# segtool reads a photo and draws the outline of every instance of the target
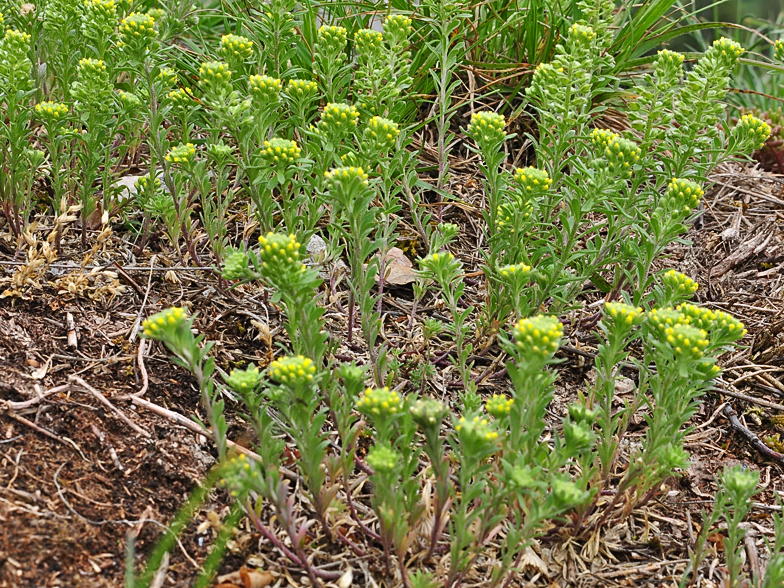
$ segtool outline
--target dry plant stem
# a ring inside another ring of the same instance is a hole
[[[96,398],[100,402],[110,409],[114,413],[126,424],[137,433],[149,438],[151,437],[150,433],[144,430],[133,422],[123,413],[108,401],[105,396],[78,376],[71,376],[68,381],[72,383],[71,389],[74,389],[73,383],[77,384],[80,389],[87,392]]]
[[[346,493],[346,501],[349,507],[350,513],[352,517],[358,524],[361,530],[375,541],[380,541],[381,539],[380,535],[376,533],[371,529],[360,519],[355,507],[353,499],[351,495],[351,490],[347,474],[344,474],[343,478],[344,486]]]
[[[775,451],[770,448],[755,434],[746,427],[743,424],[738,417],[736,411],[728,403],[723,410],[723,414],[729,421],[734,430],[744,436],[752,447],[766,458],[775,461],[781,465],[784,465],[784,455]]]

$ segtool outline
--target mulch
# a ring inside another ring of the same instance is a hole
[[[197,390],[189,375],[168,361],[162,347],[145,344],[140,355],[139,318],[172,305],[185,305],[197,315],[195,327],[214,343],[216,364],[225,371],[253,362],[266,367],[284,338],[277,309],[257,284],[227,291],[211,271],[176,269],[180,264],[163,250],[133,258],[132,237],[119,226],[91,263],[125,288],[120,294],[89,289],[73,293],[54,279],[77,270],[82,258],[76,242],[65,241],[62,254],[35,288],[28,288],[23,296],[0,300],[0,587],[123,586],[128,540],[133,540],[137,568],[187,496],[216,460],[211,441],[191,428],[131,401],[134,394],[171,413],[204,419]],[[701,520],[700,512],[711,507],[717,472],[736,462],[760,471],[762,488],[749,521],[748,562],[766,558],[764,539],[772,534],[771,516],[784,492],[781,461],[776,460],[777,406],[784,402],[784,177],[735,164],[718,169],[701,216],[682,242],[671,247],[662,265],[683,271],[702,285],[695,298],[702,305],[730,312],[745,323],[750,332],[741,347],[721,358],[724,371],[719,391],[706,395],[686,440],[693,462],[680,478],[669,480],[656,499],[629,514],[624,522],[580,541],[547,536],[525,556],[525,570],[512,585],[555,586],[659,586],[677,584]],[[165,586],[190,586],[215,539],[231,502],[223,490],[215,490],[193,520],[170,555]],[[420,318],[448,314],[429,298],[418,311],[414,329],[408,327],[412,296],[410,285],[386,291],[384,334],[391,347],[402,350],[399,377],[404,380],[415,366],[421,341]],[[244,566],[270,572],[280,586],[306,584],[306,580],[244,520],[229,546],[220,574],[231,574]],[[469,273],[481,267],[475,232],[481,209],[479,182],[468,166],[452,170],[462,204],[444,207],[441,218],[466,228],[457,252]],[[572,332],[563,355],[557,394],[549,412],[557,419],[591,373],[590,355],[596,345],[589,332]],[[354,586],[395,585],[384,577],[377,546],[367,544],[367,558],[329,545],[317,562],[342,571],[352,569]],[[488,394],[508,387],[497,347],[476,342],[475,374],[487,374],[479,391]],[[342,341],[345,337],[344,286],[334,285],[327,313],[327,328]],[[243,447],[253,445],[239,406],[228,403],[229,437]],[[717,557],[703,572],[703,586],[717,585],[721,566],[721,527],[709,536]],[[446,398],[457,398],[447,367],[439,367],[433,390]],[[496,548],[491,543],[466,586],[481,585],[485,571],[492,567]],[[0,277],[9,278],[18,261],[8,243],[0,246]],[[341,344],[338,355],[367,362],[360,344]],[[764,455],[749,442],[748,432],[766,440],[772,454]],[[632,426],[627,451],[644,434],[641,420]],[[468,286],[468,300],[481,301],[478,281]],[[414,235],[415,229],[402,222],[401,234]]]

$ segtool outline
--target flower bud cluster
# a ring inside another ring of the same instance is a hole
[[[250,269],[248,255],[243,251],[239,250],[235,250],[225,256],[221,274],[224,279],[229,280],[239,280],[251,277],[252,273]]]
[[[768,123],[750,114],[744,114],[732,130],[733,135],[741,142],[748,142],[752,150],[756,150],[762,148],[771,135],[771,128]]]
[[[295,141],[278,138],[273,138],[264,142],[264,145],[260,152],[261,157],[277,169],[282,170],[298,161],[301,151],[301,149]]]
[[[704,193],[700,185],[692,181],[684,179],[673,178],[668,187],[660,203],[660,207],[665,210],[670,210],[676,213],[688,213],[692,210],[697,207]]]
[[[527,195],[535,195],[549,190],[552,182],[546,170],[542,170],[534,167],[528,167],[524,168],[517,168],[514,175],[514,180],[522,189]]]
[[[165,159],[167,163],[174,164],[187,165],[193,161],[196,152],[193,143],[187,143],[185,144],[181,144],[174,147],[166,154]]]
[[[82,15],[82,30],[88,38],[95,38],[101,35],[107,36],[112,33],[116,24],[116,4],[115,0],[85,0],[84,5],[84,11]]]
[[[532,266],[522,263],[519,264],[503,266],[499,269],[499,275],[505,279],[520,279],[520,277],[528,278],[532,272]]]
[[[229,490],[230,495],[234,498],[240,499],[245,497],[250,491],[258,488],[263,484],[264,478],[261,470],[259,466],[256,462],[251,462],[243,453],[228,460],[225,465],[223,476],[220,480],[221,485]]]
[[[460,418],[455,426],[456,431],[464,442],[475,444],[481,444],[495,441],[498,437],[498,432],[494,430],[487,419],[477,416],[472,419]]]
[[[219,98],[224,97],[230,93],[231,87],[232,72],[229,68],[228,64],[216,61],[211,61],[202,63],[199,69],[199,77],[205,93],[211,98]]]
[[[316,373],[316,367],[312,360],[301,355],[284,357],[273,362],[269,368],[269,373],[271,378],[279,383],[287,385],[293,388],[300,388],[311,383]]]
[[[605,313],[617,323],[624,324],[630,326],[641,323],[643,316],[643,309],[639,307],[635,307],[624,303],[610,302],[605,303]]]
[[[504,115],[492,112],[477,112],[472,115],[471,122],[466,130],[471,137],[476,141],[483,153],[488,154],[497,150],[506,138],[505,128],[506,122]]]
[[[328,103],[324,109],[316,128],[316,132],[327,140],[334,144],[338,143],[356,129],[359,116],[359,112],[355,106],[342,103]]]
[[[363,133],[363,146],[369,153],[380,153],[384,154],[394,147],[399,131],[398,124],[388,119],[378,116],[374,116],[369,121]]]
[[[286,84],[286,92],[289,98],[302,101],[305,100],[312,100],[316,95],[318,91],[318,86],[316,82],[308,80],[292,79]]]
[[[257,106],[262,108],[275,106],[279,102],[280,93],[283,87],[282,80],[264,75],[252,75],[249,79],[249,90],[254,102]]]
[[[106,110],[111,102],[112,88],[107,67],[104,61],[91,58],[84,58],[79,61],[77,68],[77,80],[71,85],[71,94],[76,101],[79,109],[89,109]]]
[[[741,338],[747,334],[747,331],[741,322],[726,312],[720,311],[716,311],[687,303],[678,306],[677,310],[685,317],[684,321],[685,323],[708,332],[712,339],[719,340],[721,344],[733,342]]]
[[[493,394],[493,396],[487,401],[485,406],[487,413],[499,419],[505,416],[509,415],[514,404],[514,400],[504,395]]]
[[[119,36],[118,47],[133,54],[138,57],[144,55],[152,46],[158,35],[158,31],[155,29],[153,17],[148,14],[134,12],[120,22],[119,29]]]
[[[253,50],[253,43],[247,37],[231,34],[221,36],[218,53],[222,59],[226,61],[239,62],[247,61],[252,56]]]
[[[366,61],[371,62],[380,56],[383,45],[383,38],[382,33],[371,29],[361,29],[354,35],[354,42],[359,58]]]
[[[546,359],[551,358],[558,349],[563,335],[563,326],[555,316],[538,315],[534,317],[522,319],[514,326],[512,333],[516,346],[522,357],[531,356]]]
[[[47,126],[54,125],[67,117],[69,112],[69,108],[66,104],[46,101],[38,103],[35,107],[35,111]]]
[[[409,411],[412,416],[414,421],[423,429],[432,428],[438,428],[448,412],[446,405],[443,402],[430,398],[416,400],[411,406]]]
[[[394,472],[400,459],[399,453],[384,443],[380,445],[374,445],[368,453],[366,460],[369,466],[373,469],[376,474],[388,474]]]
[[[121,90],[117,90],[117,95],[119,102],[124,110],[129,113],[134,113],[141,105],[141,101],[137,95],[133,93]]]
[[[343,27],[331,25],[332,26],[325,25],[318,29],[317,38],[317,50],[321,56],[336,58],[345,48],[347,43],[348,33],[347,29]]]
[[[682,64],[684,60],[684,55],[667,49],[657,51],[657,58],[655,64],[655,70],[657,79],[662,80],[671,80],[680,77],[682,70]]]
[[[734,66],[737,60],[744,50],[738,42],[722,37],[713,43],[706,53],[706,56],[709,56],[716,60],[726,71],[730,71]]]
[[[412,19],[402,14],[394,14],[389,16],[384,20],[383,29],[383,35],[391,47],[397,47],[402,45],[407,42],[409,35],[413,29],[412,24]]]
[[[233,369],[227,379],[227,384],[234,390],[240,393],[246,393],[255,389],[261,381],[261,376],[257,366],[250,364],[245,370]]]
[[[183,111],[194,106],[196,102],[186,88],[178,88],[171,91],[167,94],[168,99],[171,101],[172,107],[179,111]]]
[[[784,41],[780,40],[776,40],[774,46],[774,50],[776,59],[780,61],[784,61]]]
[[[345,166],[326,171],[324,175],[331,190],[341,190],[347,193],[351,189],[353,185],[359,184],[364,186],[368,185],[368,174],[364,172],[363,167]]]
[[[696,292],[699,288],[699,284],[684,274],[671,269],[662,275],[662,281],[665,286],[683,297],[687,297]]]
[[[382,388],[367,388],[360,397],[357,403],[357,408],[361,413],[373,416],[390,416],[399,413],[402,403],[402,399],[396,391],[392,391],[387,387]]]
[[[607,162],[607,167],[612,173],[620,175],[624,179],[631,177],[632,167],[640,160],[640,149],[636,144],[629,140],[622,138],[618,134],[602,129],[594,129],[591,134],[591,141],[595,148],[597,155],[604,157]]]
[[[172,307],[150,317],[142,322],[143,335],[147,338],[160,341],[170,340],[176,332],[189,323],[183,308],[176,307]]]
[[[271,232],[259,237],[260,247],[259,254],[263,272],[267,275],[273,275],[293,273],[297,273],[305,270],[305,266],[300,260],[300,251],[301,245],[293,234],[287,235]]]

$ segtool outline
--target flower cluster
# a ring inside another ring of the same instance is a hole
[[[623,179],[631,177],[631,167],[640,160],[640,149],[636,144],[629,140],[622,138],[618,134],[602,129],[594,129],[591,134],[591,141],[597,151],[597,155],[601,155],[606,159],[608,168],[612,173],[620,175]]]
[[[704,193],[700,185],[692,181],[683,179],[673,178],[668,187],[661,202],[661,208],[675,212],[687,213],[694,209],[699,203]]]
[[[401,409],[402,399],[398,393],[389,389],[387,386],[383,388],[367,388],[360,397],[357,403],[357,410],[364,414],[375,416],[389,416],[397,414]]]
[[[498,432],[494,430],[487,419],[477,416],[472,419],[460,418],[455,426],[455,430],[459,435],[463,441],[472,444],[492,442],[498,438]]]
[[[448,410],[443,402],[429,398],[416,400],[411,406],[409,411],[415,421],[421,428],[425,429],[434,427],[438,428],[446,415]]]
[[[178,80],[178,76],[176,71],[171,68],[165,67],[160,69],[156,78],[157,83],[163,88],[167,89],[171,88],[176,84]]]
[[[684,55],[667,49],[657,51],[656,68],[658,73],[659,69],[663,72],[664,70],[671,71],[680,71],[682,65],[684,60]]]
[[[344,50],[346,46],[348,35],[347,29],[343,27],[331,25],[325,25],[319,28],[317,35],[317,45],[319,50],[325,55],[330,55],[335,56]]]
[[[771,135],[771,126],[766,122],[749,114],[744,114],[732,131],[733,135],[740,141],[749,143],[752,150],[760,149],[765,143]]]
[[[495,223],[496,229],[500,231],[510,226],[514,225],[515,220],[524,220],[529,219],[533,210],[533,206],[530,200],[517,197],[498,205],[497,210]]]
[[[383,32],[384,38],[388,41],[391,46],[396,47],[401,45],[407,41],[408,37],[412,30],[412,19],[404,15],[398,14],[394,14],[386,18],[383,25]]]
[[[624,303],[610,302],[605,303],[605,313],[617,323],[623,323],[629,325],[639,324],[643,317],[643,309],[639,307],[635,307]]]
[[[548,359],[558,350],[563,332],[563,326],[556,317],[541,315],[520,320],[513,328],[512,334],[516,342],[515,344],[522,357],[530,356]]]
[[[218,54],[226,61],[240,62],[248,60],[252,56],[253,48],[253,43],[247,37],[231,34],[221,36]]]
[[[707,338],[707,331],[686,324],[681,323],[666,327],[663,332],[664,340],[669,343],[677,357],[692,359],[701,359],[710,342]]]
[[[671,269],[662,275],[662,281],[665,286],[675,292],[680,294],[684,297],[687,297],[696,292],[699,288],[699,284],[684,274]]]
[[[459,265],[459,261],[449,252],[434,252],[421,260],[420,264],[423,270],[431,272],[437,276],[448,276],[456,265]]]
[[[513,265],[509,265],[499,268],[499,273],[502,278],[507,278],[511,279],[519,276],[528,277],[532,271],[532,267],[523,263]]]
[[[716,40],[706,54],[709,54],[713,57],[725,68],[729,71],[735,64],[738,58],[744,51],[743,47],[738,42],[722,37]]]
[[[193,143],[187,143],[185,144],[181,144],[174,147],[166,154],[165,159],[167,163],[173,163],[185,165],[193,161],[196,152]]]
[[[285,357],[274,361],[269,368],[269,373],[271,378],[279,383],[287,385],[293,388],[300,388],[311,383],[316,373],[316,367],[312,360],[301,355]]]
[[[384,443],[380,445],[374,445],[368,453],[366,460],[369,466],[378,474],[386,474],[394,472],[400,459],[400,454]]]
[[[586,44],[593,40],[596,36],[596,32],[591,27],[574,23],[569,30],[569,40],[578,39],[582,43]]]
[[[527,194],[534,195],[548,190],[551,186],[552,182],[546,170],[541,170],[534,167],[527,167],[525,168],[517,168],[514,174],[514,180],[522,189]]]
[[[249,491],[259,488],[263,483],[264,477],[260,467],[256,462],[249,461],[243,453],[228,460],[224,466],[223,476],[220,480],[220,484],[229,490],[230,495],[234,498],[241,499],[245,497]]]
[[[195,101],[189,92],[189,91],[184,88],[178,88],[173,90],[167,94],[168,99],[170,100],[173,107],[178,110],[185,110],[195,105]]]
[[[356,129],[359,116],[359,112],[355,106],[342,103],[328,103],[325,108],[317,125],[316,132],[327,140],[333,144],[337,144]]]
[[[660,336],[664,334],[668,328],[673,327],[678,324],[685,324],[686,318],[683,314],[675,310],[671,307],[665,308],[655,308],[650,310],[647,314],[646,324],[653,330],[659,333]]]
[[[239,250],[235,250],[225,256],[223,267],[221,274],[224,279],[229,280],[236,280],[245,279],[253,275],[250,269],[248,255],[243,251]]]
[[[485,155],[497,150],[506,138],[505,128],[506,126],[506,121],[503,115],[492,112],[477,112],[472,115],[471,122],[467,128],[467,132],[477,143]]]
[[[687,303],[678,306],[677,309],[684,317],[684,323],[706,331],[710,334],[712,339],[718,339],[722,345],[739,339],[746,335],[747,331],[742,323],[728,313],[721,311],[715,311]]]
[[[283,85],[281,80],[276,78],[264,75],[252,75],[249,79],[249,91],[255,104],[260,107],[269,107],[277,104]]]
[[[226,63],[215,61],[211,61],[202,63],[199,69],[199,78],[206,94],[210,94],[214,98],[225,96],[231,91],[231,86],[232,72]]]
[[[176,307],[172,307],[154,315],[143,321],[142,325],[144,337],[160,341],[169,340],[174,333],[189,323],[183,308]]]
[[[369,121],[363,133],[363,147],[369,152],[374,153],[386,153],[395,146],[396,139],[400,132],[397,123],[385,118],[374,116]]]
[[[278,138],[273,138],[264,142],[264,145],[260,152],[262,158],[274,166],[277,170],[282,170],[298,161],[301,151],[301,149],[295,141]]]
[[[293,234],[286,235],[270,232],[259,237],[260,246],[259,255],[262,262],[262,268],[267,275],[285,274],[291,272],[300,272],[305,270],[305,266],[300,260],[300,252],[301,245]]]
[[[35,109],[36,113],[41,117],[45,124],[49,126],[54,125],[68,116],[69,109],[66,104],[46,101],[36,104]]]
[[[123,49],[137,56],[141,56],[150,49],[153,43],[158,35],[158,31],[155,29],[153,17],[148,14],[143,14],[134,12],[120,22],[119,29],[119,38],[118,47]]]
[[[250,364],[245,370],[233,369],[226,381],[229,386],[234,390],[240,393],[246,393],[255,389],[261,381],[261,375],[256,365]]]
[[[117,96],[119,101],[125,111],[132,113],[136,111],[141,105],[141,101],[137,95],[133,93],[120,90],[117,90]]]
[[[286,84],[286,93],[290,98],[300,100],[312,100],[318,92],[318,86],[316,82],[308,80],[292,79]]]
[[[784,41],[780,40],[776,40],[774,46],[774,50],[776,58],[780,61],[784,61]]]
[[[138,193],[145,195],[152,193],[157,192],[161,186],[161,180],[157,177],[152,178],[147,174],[136,179],[134,185]]]
[[[493,394],[493,396],[487,401],[485,406],[487,413],[499,419],[509,414],[514,404],[514,400],[503,395]]]
[[[79,108],[93,108],[99,110],[106,110],[111,102],[112,86],[109,77],[107,67],[104,61],[90,58],[84,58],[79,61],[77,68],[77,80],[71,85],[71,93],[78,103]]]
[[[3,40],[2,47],[4,53],[16,59],[20,59],[26,56],[29,49],[30,43],[32,38],[30,34],[14,29],[10,28],[6,30]]]
[[[382,33],[369,29],[362,29],[354,35],[354,41],[358,55],[363,59],[370,60],[380,54],[383,44],[383,38]]]
[[[348,191],[352,185],[357,183],[364,185],[368,185],[368,174],[364,172],[362,167],[345,166],[333,169],[325,172],[325,177],[329,185],[331,190],[340,189]]]
[[[402,400],[398,393],[386,387],[383,388],[369,388],[362,393],[357,402],[357,410],[364,414],[379,416],[388,416],[398,414]]]
[[[88,37],[93,37],[97,34],[110,35],[116,24],[116,4],[115,0],[85,0],[84,5],[85,9],[82,18],[82,29]]]

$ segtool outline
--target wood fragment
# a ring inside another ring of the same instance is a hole
[[[732,268],[744,262],[763,249],[768,244],[774,233],[769,224],[767,224],[755,231],[751,237],[741,243],[735,251],[721,261],[710,270],[710,276],[713,280],[724,275]]]
[[[78,342],[75,322],[72,313],[68,312],[66,315],[67,339],[67,344],[69,348],[76,350],[78,347]]]
[[[731,405],[727,404],[723,411],[724,416],[728,419],[734,431],[740,433],[749,443],[754,449],[768,459],[774,460],[784,467],[784,456],[768,447],[758,436],[742,424],[736,412]]]

